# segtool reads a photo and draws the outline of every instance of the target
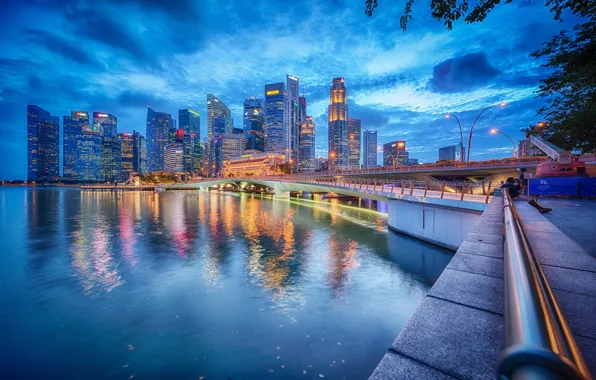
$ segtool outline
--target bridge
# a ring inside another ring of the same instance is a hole
[[[454,250],[458,248],[472,228],[482,212],[486,209],[491,198],[492,182],[487,183],[434,181],[393,180],[386,178],[375,178],[308,176],[289,176],[249,178],[232,178],[212,179],[189,183],[163,186],[164,190],[192,190],[207,191],[212,188],[230,184],[237,188],[243,188],[250,184],[266,187],[272,190],[277,198],[288,198],[292,192],[330,193],[370,199],[388,203],[388,226],[395,231]]]

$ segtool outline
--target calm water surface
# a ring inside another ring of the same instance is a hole
[[[64,188],[44,189],[0,188],[0,332],[3,339],[0,378],[157,379],[322,379],[366,379],[451,258],[450,252],[386,231],[386,216],[371,210],[346,205],[301,199],[274,200],[248,194],[201,194],[188,192],[105,194]]]

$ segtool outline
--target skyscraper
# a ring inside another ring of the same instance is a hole
[[[213,131],[213,118],[220,118],[224,119],[224,130],[218,133],[231,133],[233,126],[233,121],[229,108],[225,104],[225,103],[212,94],[207,94],[207,116],[208,140],[210,140],[213,136],[219,134]]]
[[[179,121],[179,129],[184,130],[184,172],[195,172],[200,170],[200,156],[202,153],[200,143],[200,113],[189,108],[179,110],[178,123]]]
[[[67,179],[77,179],[77,143],[82,135],[82,125],[86,124],[88,125],[89,120],[84,118],[85,113],[73,111],[70,116],[63,116],[63,176]]]
[[[120,140],[121,156],[121,180],[126,181],[130,178],[130,174],[135,171],[134,166],[134,153],[135,141],[134,134],[126,133],[119,133],[118,136]]]
[[[328,110],[328,120],[329,124],[328,137],[328,154],[331,170],[344,170],[348,169],[349,152],[348,139],[348,109],[346,99],[346,88],[344,82],[344,78],[333,78],[332,82],[332,86],[330,90],[330,104]]]
[[[89,124],[89,116],[88,112],[74,111],[71,114],[71,123],[76,124],[80,127],[81,134],[76,141],[76,175],[78,180],[83,181],[99,181],[103,180],[101,173],[101,140],[100,127],[96,124]]]
[[[244,152],[244,147],[245,143],[243,134],[232,134],[225,133],[214,136],[211,142],[210,151],[211,156],[210,159],[210,173],[213,175],[219,175],[223,171],[223,162],[232,158],[241,156]]]
[[[263,101],[254,97],[250,97],[244,101],[244,106],[243,129],[246,141],[245,150],[251,150],[260,152],[264,152],[264,124]]]
[[[133,147],[133,168],[136,173],[141,174],[147,174],[147,146],[145,137],[138,132],[133,130],[133,140],[134,138]]]
[[[264,107],[265,119],[265,151],[286,154],[286,128],[287,112],[285,86],[283,82],[279,83],[269,84],[265,85],[265,103]]]
[[[363,150],[363,168],[375,168],[377,165],[377,131],[373,131],[365,130],[363,136],[363,142],[362,146]]]
[[[298,166],[299,172],[311,172],[316,170],[315,143],[315,125],[312,116],[306,116],[304,121],[300,124],[299,145]]]
[[[298,146],[300,121],[299,118],[299,79],[296,77],[288,74],[286,77],[286,84],[287,98],[286,105],[287,109],[286,130],[286,138],[287,160],[297,165],[298,159]]]
[[[349,118],[348,121],[348,135],[349,159],[348,163],[349,169],[360,169],[361,159],[360,161],[361,153],[361,120],[357,119]]]
[[[462,157],[464,157],[464,153],[465,149],[461,143],[460,144],[444,147],[439,149],[439,161],[449,160],[450,161],[461,161]]]
[[[59,118],[55,116],[51,116],[50,113],[35,105],[27,105],[27,133],[28,169],[27,180],[32,181],[55,179],[59,177]]]
[[[147,115],[146,135],[147,139],[148,169],[149,172],[155,172],[164,170],[164,157],[165,147],[168,143],[168,134],[170,129],[173,129],[173,123],[171,114],[160,112],[156,112],[149,107]]]
[[[383,166],[396,166],[405,165],[409,157],[409,154],[406,150],[406,141],[402,140],[398,140],[383,144]]]
[[[93,112],[93,124],[97,127],[100,132],[101,144],[101,178],[105,181],[112,181],[121,179],[120,168],[121,151],[119,138],[117,132],[117,118],[110,114],[97,112]]]

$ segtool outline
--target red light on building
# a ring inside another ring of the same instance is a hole
[[[175,137],[177,141],[183,141],[184,137],[184,130],[182,129],[177,129],[175,133]]]

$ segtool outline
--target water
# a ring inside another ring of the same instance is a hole
[[[3,363],[0,369],[0,378],[157,379],[314,379],[366,379],[450,259],[450,252],[387,231],[385,214],[344,204],[350,201],[274,200],[246,194],[150,193],[89,193],[67,188],[42,189],[0,188],[0,319]]]

